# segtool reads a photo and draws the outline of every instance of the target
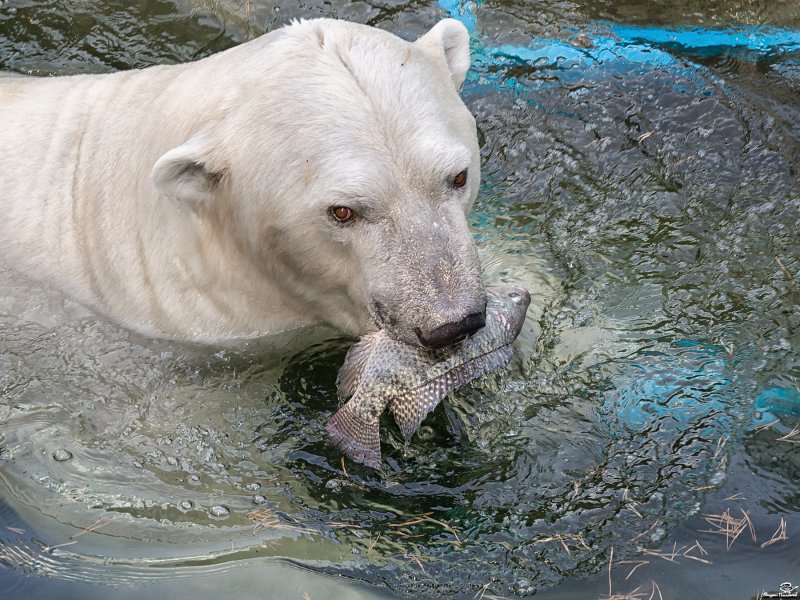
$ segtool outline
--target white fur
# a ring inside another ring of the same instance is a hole
[[[445,260],[455,270],[471,251],[464,218],[479,185],[478,152],[474,121],[456,94],[469,66],[468,34],[460,23],[445,19],[414,44],[369,27],[331,20],[302,21],[198,62],[104,75],[51,78],[0,78],[0,209],[0,255],[21,270],[55,283],[82,301],[147,335],[209,341],[268,333],[322,321],[356,334],[375,328],[367,306],[375,294],[400,294],[389,282],[377,283],[387,264],[411,259],[388,247],[407,234],[427,253],[426,244],[455,242]],[[337,227],[329,218],[329,206],[349,205],[365,217],[358,227]],[[451,190],[446,184],[458,170],[469,167],[471,176],[465,189]],[[447,232],[431,239],[428,226],[434,222]],[[441,294],[441,286],[431,279],[431,295]]]

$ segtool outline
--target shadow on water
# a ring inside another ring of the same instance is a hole
[[[337,406],[335,376],[351,341],[324,330],[293,332],[269,345],[212,350],[136,338],[60,296],[5,269],[0,271],[0,562],[4,587],[26,597],[124,598],[131,588],[203,598],[237,587],[241,595],[372,597],[378,593],[318,573],[350,576],[413,597],[553,594],[557,597],[598,597],[622,590],[655,589],[754,596],[797,574],[798,454],[800,403],[800,239],[798,51],[789,45],[765,50],[749,43],[704,46],[678,26],[666,31],[682,43],[663,42],[661,25],[772,26],[792,38],[799,14],[788,4],[681,1],[667,18],[656,2],[442,2],[438,4],[241,2],[64,3],[9,1],[0,4],[0,67],[36,74],[98,72],[189,60],[227,48],[296,17],[333,16],[367,22],[412,38],[449,13],[471,26],[475,68],[462,93],[478,123],[486,182],[471,218],[487,281],[522,282],[535,296],[509,371],[466,387],[440,405],[409,444],[388,418],[382,425],[386,470],[380,472],[343,462],[326,437],[325,423]],[[715,529],[725,512],[737,536]]]

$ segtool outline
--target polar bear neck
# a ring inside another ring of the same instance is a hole
[[[258,276],[248,276],[246,263],[236,256],[236,245],[229,244],[183,207],[159,197],[147,176],[160,152],[174,141],[186,137],[199,125],[187,119],[186,105],[196,107],[195,113],[214,114],[226,99],[212,87],[201,85],[209,91],[198,98],[188,77],[202,81],[206,74],[195,64],[102,75],[39,79],[26,77],[5,78],[0,97],[4,126],[0,131],[0,147],[11,149],[0,156],[0,189],[5,190],[2,205],[5,217],[0,223],[0,256],[20,270],[57,285],[81,301],[147,335],[208,341],[265,334],[274,329],[307,324],[298,311],[280,308],[293,305],[282,298],[280,289],[261,285]],[[242,264],[243,271],[232,272],[230,264]]]

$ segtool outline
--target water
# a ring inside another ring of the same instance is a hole
[[[535,296],[509,372],[461,390],[426,421],[425,434],[406,445],[387,419],[383,447],[389,470],[384,475],[340,460],[323,427],[336,407],[335,376],[351,341],[325,329],[304,330],[243,348],[209,349],[143,339],[105,321],[55,291],[3,268],[0,272],[0,501],[0,582],[7,597],[123,598],[134,590],[199,598],[226,595],[292,597],[477,597],[529,595],[582,598],[660,589],[666,597],[753,597],[800,578],[800,445],[800,351],[800,188],[800,51],[793,44],[800,22],[796,3],[626,1],[435,3],[252,2],[65,3],[9,1],[0,4],[0,67],[34,74],[100,72],[196,59],[303,16],[338,16],[382,27],[412,39],[449,13],[472,27],[474,68],[463,94],[478,121],[485,185],[471,219],[487,281],[524,283]],[[734,541],[714,530],[725,510],[741,533]],[[721,29],[744,36],[714,38]],[[699,37],[678,26],[702,27]]]

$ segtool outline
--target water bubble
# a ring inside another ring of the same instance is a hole
[[[421,440],[426,441],[432,440],[435,436],[435,432],[433,428],[429,426],[425,425],[420,427],[417,432],[417,435]]]
[[[529,593],[533,590],[530,581],[525,578],[520,578],[515,584],[515,590],[517,594],[523,595]]]
[[[326,489],[333,491],[338,491],[342,489],[342,484],[340,480],[336,479],[332,479],[327,481],[325,485]]]
[[[169,457],[167,457],[167,463],[172,466],[176,466],[178,462],[176,458],[171,456]]]
[[[666,529],[663,527],[657,527],[653,532],[649,538],[655,543],[662,541],[666,536]]]
[[[266,503],[267,502],[267,498],[265,496],[261,495],[254,495],[252,499],[253,503],[257,505],[262,505]]]
[[[135,468],[142,469],[143,467],[142,463],[139,461],[133,461],[133,463],[132,463]]]
[[[194,485],[199,485],[200,483],[200,479],[198,475],[194,474],[190,476],[189,476],[187,480],[189,484]]]
[[[72,453],[64,449],[57,449],[52,456],[56,461],[62,462],[70,460],[73,456]]]
[[[256,482],[250,482],[244,486],[245,490],[250,491],[256,491],[260,489],[262,487],[260,483]]]
[[[226,507],[222,505],[214,505],[209,509],[209,513],[212,517],[221,519],[226,518],[230,515],[230,510]]]
[[[194,508],[194,503],[188,500],[184,500],[179,504],[179,508],[183,511],[187,511],[190,510]]]

